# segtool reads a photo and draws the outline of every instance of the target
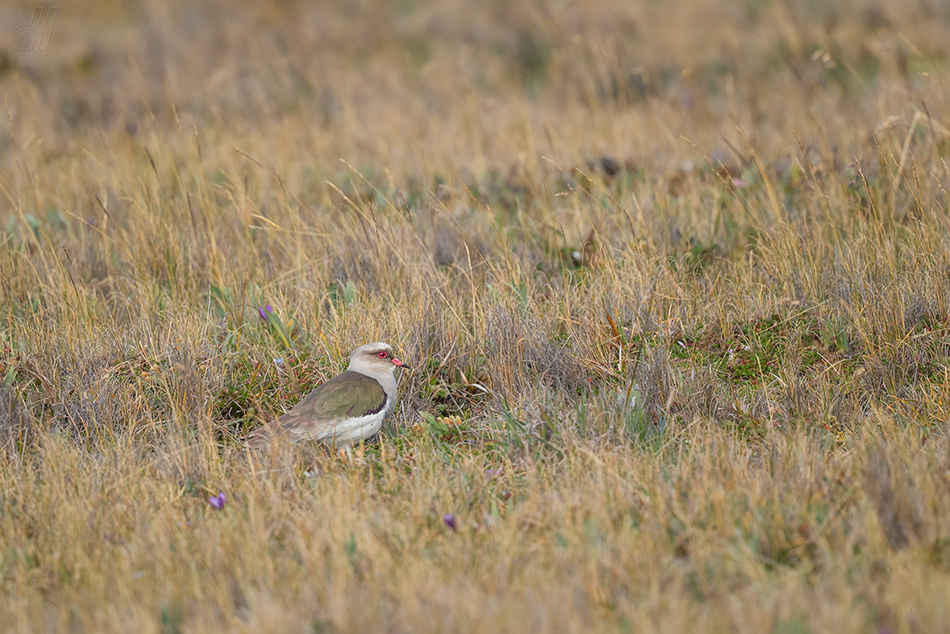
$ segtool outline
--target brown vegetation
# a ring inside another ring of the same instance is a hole
[[[148,2],[136,6],[102,0],[61,8],[44,58],[0,49],[0,200],[0,622],[4,631],[150,632],[545,631],[935,632],[947,630],[950,589],[950,90],[947,83],[950,13],[942,3],[680,0],[659,3],[593,2]],[[348,460],[307,444],[248,452],[242,438],[344,367],[348,350],[377,339],[389,341],[409,365],[392,425]],[[33,5],[0,11],[4,34],[29,20]]]

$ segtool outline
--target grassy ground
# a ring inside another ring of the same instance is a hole
[[[501,3],[459,2],[220,3],[148,2],[133,6],[101,0],[61,8],[44,57],[24,56],[11,45],[0,53],[0,344],[0,623],[3,631],[267,632],[468,631],[938,632],[950,629],[950,129],[950,13],[943,3],[682,0],[639,4],[618,1]],[[343,367],[349,349],[373,340],[388,340],[414,369],[401,375],[399,407],[385,432],[348,462],[309,445],[248,452],[241,438]],[[30,19],[33,4],[0,11],[4,34]]]

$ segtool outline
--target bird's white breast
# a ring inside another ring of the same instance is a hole
[[[353,445],[376,434],[382,426],[386,411],[385,410],[373,414],[352,418],[341,421],[333,428],[327,431],[325,435],[318,439],[337,446]]]

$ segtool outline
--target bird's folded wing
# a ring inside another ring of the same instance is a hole
[[[292,409],[277,419],[276,427],[290,435],[294,440],[311,439],[317,440],[334,436],[338,425],[350,419],[376,414],[382,411],[386,405],[387,397],[380,383],[373,378],[357,372],[347,371],[326,382],[311,392]],[[253,446],[263,444],[257,438],[274,430],[261,429],[250,440]]]

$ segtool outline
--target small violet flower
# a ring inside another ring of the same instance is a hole
[[[456,530],[456,522],[453,514],[447,513],[442,516],[442,521],[446,526],[454,531]]]
[[[267,321],[268,319],[268,313],[264,311],[266,310],[263,308],[258,307],[258,312],[262,320]]]
[[[226,501],[226,496],[224,492],[219,492],[218,494],[209,498],[209,503],[213,508],[217,510],[221,510],[224,508]]]
[[[264,306],[268,314],[273,315],[274,312],[272,306],[268,304]]]

